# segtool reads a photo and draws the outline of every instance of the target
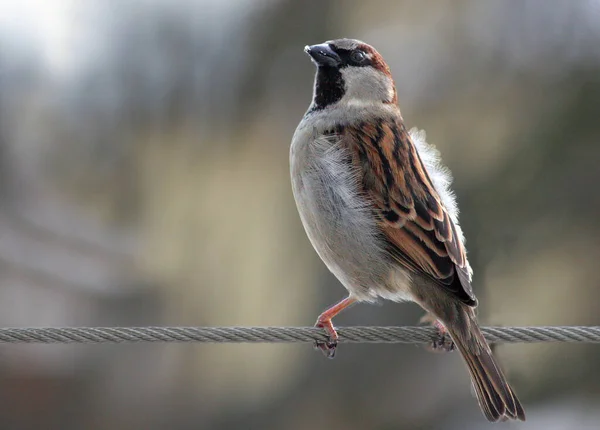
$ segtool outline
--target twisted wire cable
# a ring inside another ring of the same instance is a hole
[[[26,328],[0,328],[0,343],[105,343],[170,342],[231,343],[311,343],[317,340],[327,340],[322,329],[311,327],[61,327],[52,327],[38,328],[28,327]],[[482,330],[487,340],[492,343],[574,342],[600,343],[600,326],[536,326],[534,327],[483,327]],[[439,335],[434,327],[356,327],[338,327],[339,341],[343,343],[429,343]]]

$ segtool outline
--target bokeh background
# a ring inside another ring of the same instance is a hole
[[[420,1],[260,0],[5,0],[0,2],[0,326],[251,325],[311,325],[321,311],[346,293],[319,260],[305,236],[295,208],[289,183],[288,154],[291,136],[310,101],[314,68],[302,51],[303,45],[340,37],[357,37],[377,47],[391,65],[406,124],[425,129],[453,172],[483,323],[505,325],[600,325],[600,191],[600,2],[596,0],[454,0]],[[457,354],[432,354],[412,345],[342,345],[335,360],[326,360],[308,345],[7,345],[0,347],[0,430],[43,429],[212,429],[449,430],[489,428],[476,405],[464,367]],[[592,345],[524,344],[498,347],[497,352],[528,411],[528,422],[501,425],[513,429],[596,429],[600,427],[600,348]],[[357,305],[336,320],[339,325],[414,325],[422,314],[414,304]]]

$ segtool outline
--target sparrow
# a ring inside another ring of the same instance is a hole
[[[458,221],[458,208],[452,191],[450,173],[441,163],[438,151],[426,142],[424,133],[415,129],[407,130],[397,103],[397,93],[390,69],[380,54],[370,45],[354,39],[337,39],[304,48],[317,68],[311,104],[294,133],[290,151],[291,178],[294,197],[306,234],[321,259],[348,291],[348,296],[318,316],[316,326],[325,330],[329,340],[316,345],[333,358],[338,337],[331,318],[356,302],[373,302],[379,299],[417,302],[440,330],[441,341],[433,346],[449,350],[455,345],[466,363],[479,404],[486,418],[491,422],[508,419],[525,420],[524,410],[515,393],[508,383],[478,325],[475,310],[478,303],[471,286],[472,270],[467,259],[463,234]],[[449,335],[450,344],[444,341],[444,335]]]

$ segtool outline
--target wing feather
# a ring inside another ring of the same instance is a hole
[[[472,306],[477,304],[470,282],[470,268],[467,261],[461,232],[458,226],[454,207],[448,212],[410,135],[406,130],[401,120],[381,120],[343,128],[343,137],[355,155],[354,160],[361,174],[363,191],[370,202],[391,256],[409,271],[425,276],[464,302]]]

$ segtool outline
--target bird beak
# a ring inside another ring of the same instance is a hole
[[[333,51],[329,44],[317,44],[319,45],[306,46],[303,51],[308,54],[312,58],[313,62],[319,66],[323,66],[336,67],[341,64],[341,58],[337,53]]]

